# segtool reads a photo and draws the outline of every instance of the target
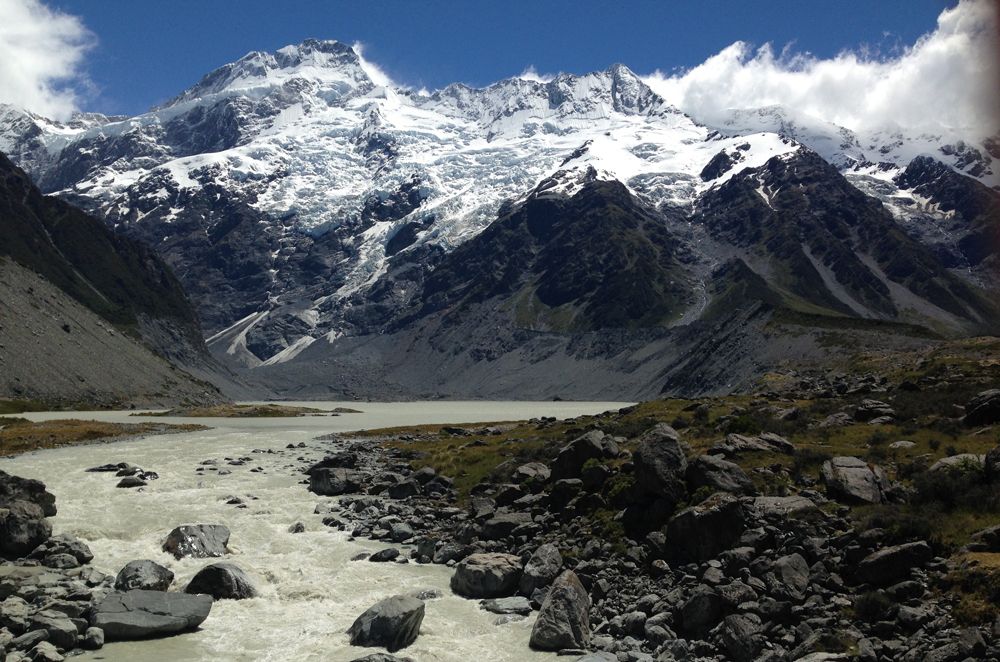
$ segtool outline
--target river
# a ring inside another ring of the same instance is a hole
[[[441,402],[363,403],[289,403],[328,409],[340,406],[360,409],[364,413],[327,417],[236,419],[147,418],[128,416],[129,412],[42,412],[21,415],[34,420],[72,417],[124,422],[149,421],[206,424],[211,430],[41,451],[0,460],[0,470],[43,481],[57,497],[58,515],[52,519],[54,532],[75,534],[93,549],[93,567],[113,575],[130,560],[149,558],[175,572],[173,590],[182,590],[192,576],[212,559],[174,559],[159,548],[170,529],[185,523],[225,524],[232,531],[230,560],[252,574],[262,595],[247,601],[218,601],[199,631],[154,641],[114,643],[74,659],[143,662],[170,660],[324,660],[346,662],[380,650],[351,647],[345,632],[356,617],[383,597],[425,589],[439,589],[444,596],[429,601],[418,641],[398,654],[423,662],[555,660],[555,655],[532,652],[527,644],[534,618],[497,626],[497,616],[479,609],[477,601],[458,598],[447,589],[452,570],[443,566],[349,561],[355,554],[389,546],[377,542],[348,540],[349,535],[323,526],[313,508],[328,498],[312,495],[301,482],[298,457],[320,458],[332,443],[313,440],[326,433],[429,423],[466,423],[525,419],[540,416],[570,417],[620,408],[628,403],[582,402]],[[142,491],[116,489],[113,474],[84,472],[90,466],[125,461],[159,473],[160,477]],[[232,474],[195,473],[203,460],[215,460]],[[242,510],[224,502],[232,495],[244,499],[249,506]],[[224,458],[251,457],[244,466],[228,466]],[[293,535],[287,530],[295,522],[304,522],[307,532]],[[306,443],[306,449],[284,452],[286,444]],[[250,453],[254,449],[282,449],[282,453]]]

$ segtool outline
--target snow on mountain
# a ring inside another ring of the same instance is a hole
[[[0,105],[0,146],[50,192],[57,191],[122,224],[155,223],[160,242],[176,240],[172,226],[193,194],[217,187],[271,219],[265,231],[278,237],[270,268],[269,306],[303,297],[303,292],[282,282],[282,269],[296,249],[292,236],[315,237],[340,229],[345,252],[336,282],[305,308],[347,298],[373,284],[388,268],[389,244],[405,228],[414,238],[399,251],[434,245],[447,251],[483,231],[503,205],[538,189],[571,193],[588,178],[617,179],[652,205],[690,208],[702,193],[742,171],[807,145],[843,171],[887,184],[915,155],[929,153],[991,186],[1000,183],[989,152],[937,136],[906,136],[888,131],[863,136],[780,107],[733,111],[718,126],[706,126],[668,104],[623,64],[580,76],[563,74],[546,82],[513,77],[481,89],[455,84],[430,94],[376,84],[353,48],[335,41],[310,40],[269,53],[255,52],[219,68],[164,105],[133,118],[88,117],[64,125]],[[283,357],[294,356],[307,341],[290,339]]]

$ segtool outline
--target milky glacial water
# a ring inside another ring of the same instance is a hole
[[[356,554],[389,546],[366,540],[348,541],[349,534],[327,528],[313,512],[317,503],[333,500],[307,492],[298,458],[317,459],[337,444],[313,439],[327,433],[405,425],[515,420],[541,416],[569,417],[617,409],[627,403],[531,402],[461,402],[349,403],[300,403],[328,410],[341,405],[363,410],[363,414],[276,419],[185,419],[132,417],[126,412],[46,412],[23,415],[34,420],[71,417],[116,421],[199,422],[214,428],[206,431],[41,451],[13,458],[0,458],[0,470],[42,480],[57,497],[58,514],[53,520],[54,533],[72,533],[88,543],[94,553],[93,567],[114,575],[130,559],[153,559],[175,572],[174,590],[182,590],[194,574],[213,559],[176,559],[160,550],[163,539],[173,527],[187,523],[224,524],[232,531],[229,560],[252,573],[262,596],[245,601],[218,601],[199,631],[159,640],[116,643],[74,659],[147,662],[167,660],[310,660],[349,661],[380,650],[350,646],[345,632],[355,618],[381,598],[434,587],[444,596],[427,602],[421,633],[414,645],[398,653],[421,662],[554,660],[556,656],[531,651],[527,643],[534,618],[497,626],[497,616],[479,609],[478,602],[453,596],[447,586],[453,571],[443,566],[349,561]],[[114,474],[84,472],[87,467],[124,460],[160,474],[144,491],[117,489]],[[232,474],[195,473],[200,462],[213,459]],[[241,496],[250,507],[242,510],[224,503],[228,496]],[[251,457],[245,466],[228,466],[226,458]],[[288,534],[290,524],[304,522],[306,533]],[[286,451],[285,444],[305,442],[308,448]],[[250,453],[254,449],[274,449],[280,453]]]

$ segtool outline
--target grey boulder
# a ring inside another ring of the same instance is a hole
[[[870,465],[857,457],[839,456],[827,461],[822,465],[821,476],[829,495],[841,501],[856,504],[866,503],[878,504],[886,502],[886,492],[890,486],[890,482],[884,470],[879,465]]]
[[[207,566],[198,572],[192,579],[185,589],[185,593],[211,595],[215,600],[228,599],[239,600],[257,597],[257,591],[247,574],[239,567],[230,563],[216,563]]]
[[[106,641],[135,640],[169,635],[194,629],[208,617],[213,601],[209,595],[194,595],[156,591],[134,590],[132,591],[111,593],[93,608],[90,621],[91,626],[102,628]]]
[[[519,592],[523,595],[530,597],[536,590],[549,585],[559,574],[563,564],[563,559],[556,546],[550,543],[546,543],[537,548],[525,565],[519,584]]]
[[[554,581],[547,594],[532,630],[529,643],[531,647],[540,650],[556,651],[564,649],[586,649],[590,644],[589,596],[576,574],[568,569]]]
[[[358,646],[384,647],[390,652],[395,652],[412,644],[418,636],[425,611],[424,602],[411,596],[397,595],[378,602],[357,618],[348,630],[351,645]]]
[[[203,558],[224,556],[228,551],[228,543],[230,536],[230,532],[228,528],[222,525],[183,525],[172,530],[163,544],[163,550],[172,554],[178,559],[188,557]]]
[[[119,591],[127,591],[136,589],[158,591],[167,591],[174,578],[174,573],[165,567],[150,560],[133,560],[126,564],[116,576],[114,587]]]
[[[701,455],[693,460],[688,466],[686,473],[689,489],[693,491],[703,487],[708,487],[714,492],[724,492],[750,495],[757,494],[753,483],[740,466],[715,455]]]
[[[522,574],[522,565],[519,556],[499,553],[479,553],[470,555],[458,563],[450,583],[453,592],[468,598],[493,598],[510,596],[516,591]]]

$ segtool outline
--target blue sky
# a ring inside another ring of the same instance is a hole
[[[484,2],[379,0],[343,2],[314,0],[278,3],[273,0],[51,0],[47,6],[77,16],[97,38],[82,64],[92,85],[79,104],[85,109],[111,113],[138,113],[177,94],[212,69],[252,50],[271,50],[312,37],[364,43],[366,56],[399,83],[433,89],[457,81],[479,86],[522,72],[529,64],[541,73],[591,71],[620,61],[640,73],[693,67],[736,41],[773,44],[827,59],[842,51],[870,48],[888,56],[934,29],[938,14],[956,3],[943,0],[859,1],[798,0],[669,2],[641,1],[622,3],[576,0]]]

